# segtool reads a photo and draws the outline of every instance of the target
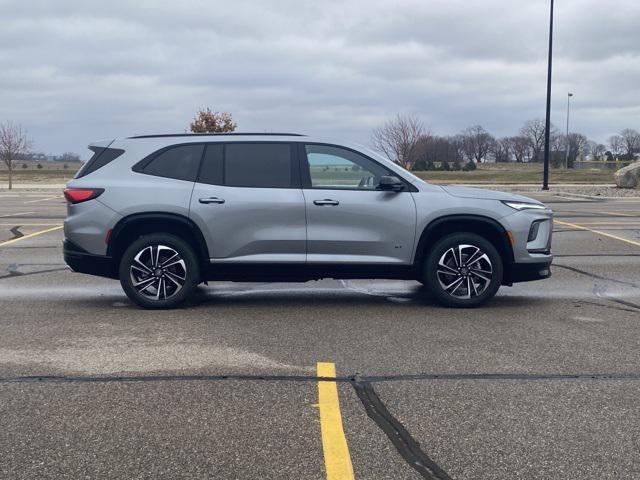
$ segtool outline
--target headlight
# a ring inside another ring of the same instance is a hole
[[[540,209],[545,210],[547,207],[541,204],[531,203],[520,202],[502,201],[502,203],[510,207],[519,211],[529,209]]]

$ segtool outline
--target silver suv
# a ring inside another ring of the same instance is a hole
[[[431,185],[366,148],[329,143],[294,134],[188,134],[139,136],[90,144],[93,155],[64,190],[69,210],[64,225],[64,259],[73,271],[119,279],[126,294],[135,303],[146,308],[171,308],[185,301],[200,283],[208,280],[255,281],[305,281],[323,278],[350,279],[363,278],[416,280],[425,284],[438,302],[453,307],[476,307],[493,297],[501,285],[550,277],[552,212],[540,202],[521,196],[482,189]]]

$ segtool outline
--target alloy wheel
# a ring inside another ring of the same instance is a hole
[[[130,274],[133,288],[140,294],[151,300],[166,300],[177,294],[184,286],[187,276],[187,268],[184,260],[176,250],[165,245],[149,245],[138,252],[133,259],[130,266]]]
[[[451,296],[460,299],[470,299],[480,295],[490,286],[493,276],[493,267],[488,255],[480,248],[474,245],[460,244],[446,250],[439,259],[437,267],[437,278],[440,285],[445,292]]]

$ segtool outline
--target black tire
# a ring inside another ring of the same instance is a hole
[[[119,277],[123,289],[131,301],[140,306],[147,309],[168,309],[176,307],[188,299],[200,281],[200,265],[197,257],[191,245],[175,235],[160,233],[153,233],[141,237],[134,241],[125,251],[120,261],[119,270]]]
[[[430,250],[425,261],[423,273],[424,283],[439,303],[448,307],[467,308],[478,307],[494,297],[502,283],[503,275],[503,263],[500,255],[494,246],[485,238],[473,233],[462,232],[448,235],[439,240]]]

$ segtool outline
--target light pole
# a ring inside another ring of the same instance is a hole
[[[565,169],[569,168],[568,167],[568,162],[570,145],[569,132],[569,127],[570,105],[570,100],[572,96],[573,98],[573,93],[569,92],[567,95],[567,110],[566,133],[566,146],[565,165]]]
[[[549,39],[548,65],[547,88],[546,111],[545,137],[544,156],[543,185],[541,190],[549,190],[548,184],[549,176],[549,164],[550,142],[550,120],[551,98],[552,63],[553,28],[554,0],[551,0],[550,5],[550,16]]]

